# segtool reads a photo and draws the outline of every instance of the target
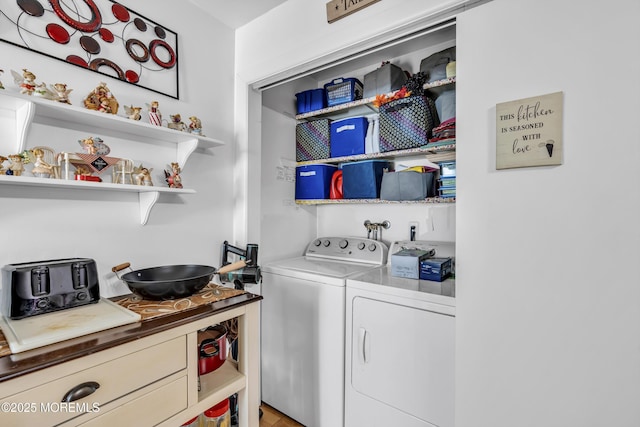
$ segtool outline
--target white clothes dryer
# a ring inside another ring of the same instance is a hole
[[[345,387],[345,427],[385,427],[392,426],[415,427],[454,427],[454,367],[455,345],[455,282],[452,278],[439,282],[395,277],[391,275],[391,266],[389,261],[386,266],[349,277],[346,282],[346,332]],[[391,246],[390,255],[401,247],[436,248],[436,256],[450,256],[454,254],[453,243],[440,244],[431,242],[396,242]]]
[[[304,256],[275,262],[262,267],[261,368],[262,401],[308,427],[344,427],[345,293],[345,282],[348,277],[385,265],[388,249],[381,241],[351,237],[328,237],[316,239],[307,246]]]

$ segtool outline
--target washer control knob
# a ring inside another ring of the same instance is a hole
[[[348,245],[348,241],[345,239],[344,239],[339,242],[339,246],[341,249],[345,249]]]
[[[317,247],[321,245],[321,241],[320,239],[316,239],[314,242],[314,245]]]
[[[365,249],[366,246],[364,242],[360,242],[358,245],[358,249],[361,250]]]
[[[369,250],[372,252],[373,252],[377,249],[377,245],[375,243],[371,243],[369,246]]]
[[[325,247],[329,247],[331,243],[329,240],[325,240],[323,243],[323,244]]]

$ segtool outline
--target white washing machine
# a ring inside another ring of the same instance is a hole
[[[261,357],[262,401],[308,427],[344,427],[345,298],[345,280],[353,275],[378,268],[386,263],[388,249],[384,243],[374,240],[351,237],[328,237],[315,240],[308,245],[304,256],[275,262],[262,267],[262,279]]]
[[[454,427],[455,288],[455,281],[450,279],[440,282],[392,277],[390,260],[386,266],[349,277],[346,282],[346,332],[345,385],[345,427],[385,427],[392,426],[415,427]],[[391,246],[389,258],[401,247],[434,248],[438,257],[454,256],[455,249],[452,243],[421,242],[396,242]]]

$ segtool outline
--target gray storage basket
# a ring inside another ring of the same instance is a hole
[[[401,68],[388,62],[384,62],[381,67],[369,73],[364,76],[364,98],[368,98],[373,97],[379,94],[385,94],[393,92],[400,89],[405,83],[407,79],[407,76]]]
[[[436,180],[433,172],[424,173],[413,171],[401,171],[399,172],[388,172],[383,175],[380,193],[380,199],[394,201],[403,201],[422,200],[428,197],[434,197],[436,194]]]

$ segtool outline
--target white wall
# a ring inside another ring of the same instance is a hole
[[[498,0],[462,14],[458,20],[458,117],[457,290],[456,427],[601,426],[632,427],[640,426],[640,289],[638,281],[640,195],[638,191],[640,150],[637,120],[640,115],[640,54],[638,50],[640,5],[636,0],[601,2]],[[495,104],[558,91],[564,92],[564,164],[560,166],[504,170],[495,170]]]
[[[0,264],[80,256],[94,258],[98,263],[103,297],[128,292],[127,288],[110,273],[111,266],[130,260],[135,269],[167,264],[194,263],[218,266],[220,261],[220,245],[225,239],[233,240],[233,103],[234,31],[189,4],[166,1],[149,3],[122,1],[124,5],[179,34],[179,71],[181,92],[179,101],[0,42],[4,84],[8,91],[17,89],[11,80],[9,70],[27,68],[36,74],[39,82],[65,82],[72,89],[71,102],[78,107],[83,99],[101,80],[106,82],[122,106],[131,104],[140,105],[157,99],[164,116],[180,113],[183,118],[195,115],[201,118],[205,135],[225,141],[228,145],[213,149],[196,151],[185,166],[182,176],[185,187],[196,189],[197,194],[174,197],[162,196],[152,211],[147,226],[140,226],[136,194],[101,192],[73,192],[69,190],[46,191],[35,188],[4,186],[0,187],[3,249],[0,253]],[[114,142],[111,155],[134,153],[135,159],[154,168],[154,183],[158,186],[165,186],[163,171],[176,153],[142,143],[139,152],[134,146],[125,148],[119,153]],[[53,128],[41,127],[30,134],[28,145],[48,145],[80,151],[77,139],[89,136],[57,131]],[[0,154],[7,155],[15,145],[9,139],[3,139],[7,144],[0,142]]]

